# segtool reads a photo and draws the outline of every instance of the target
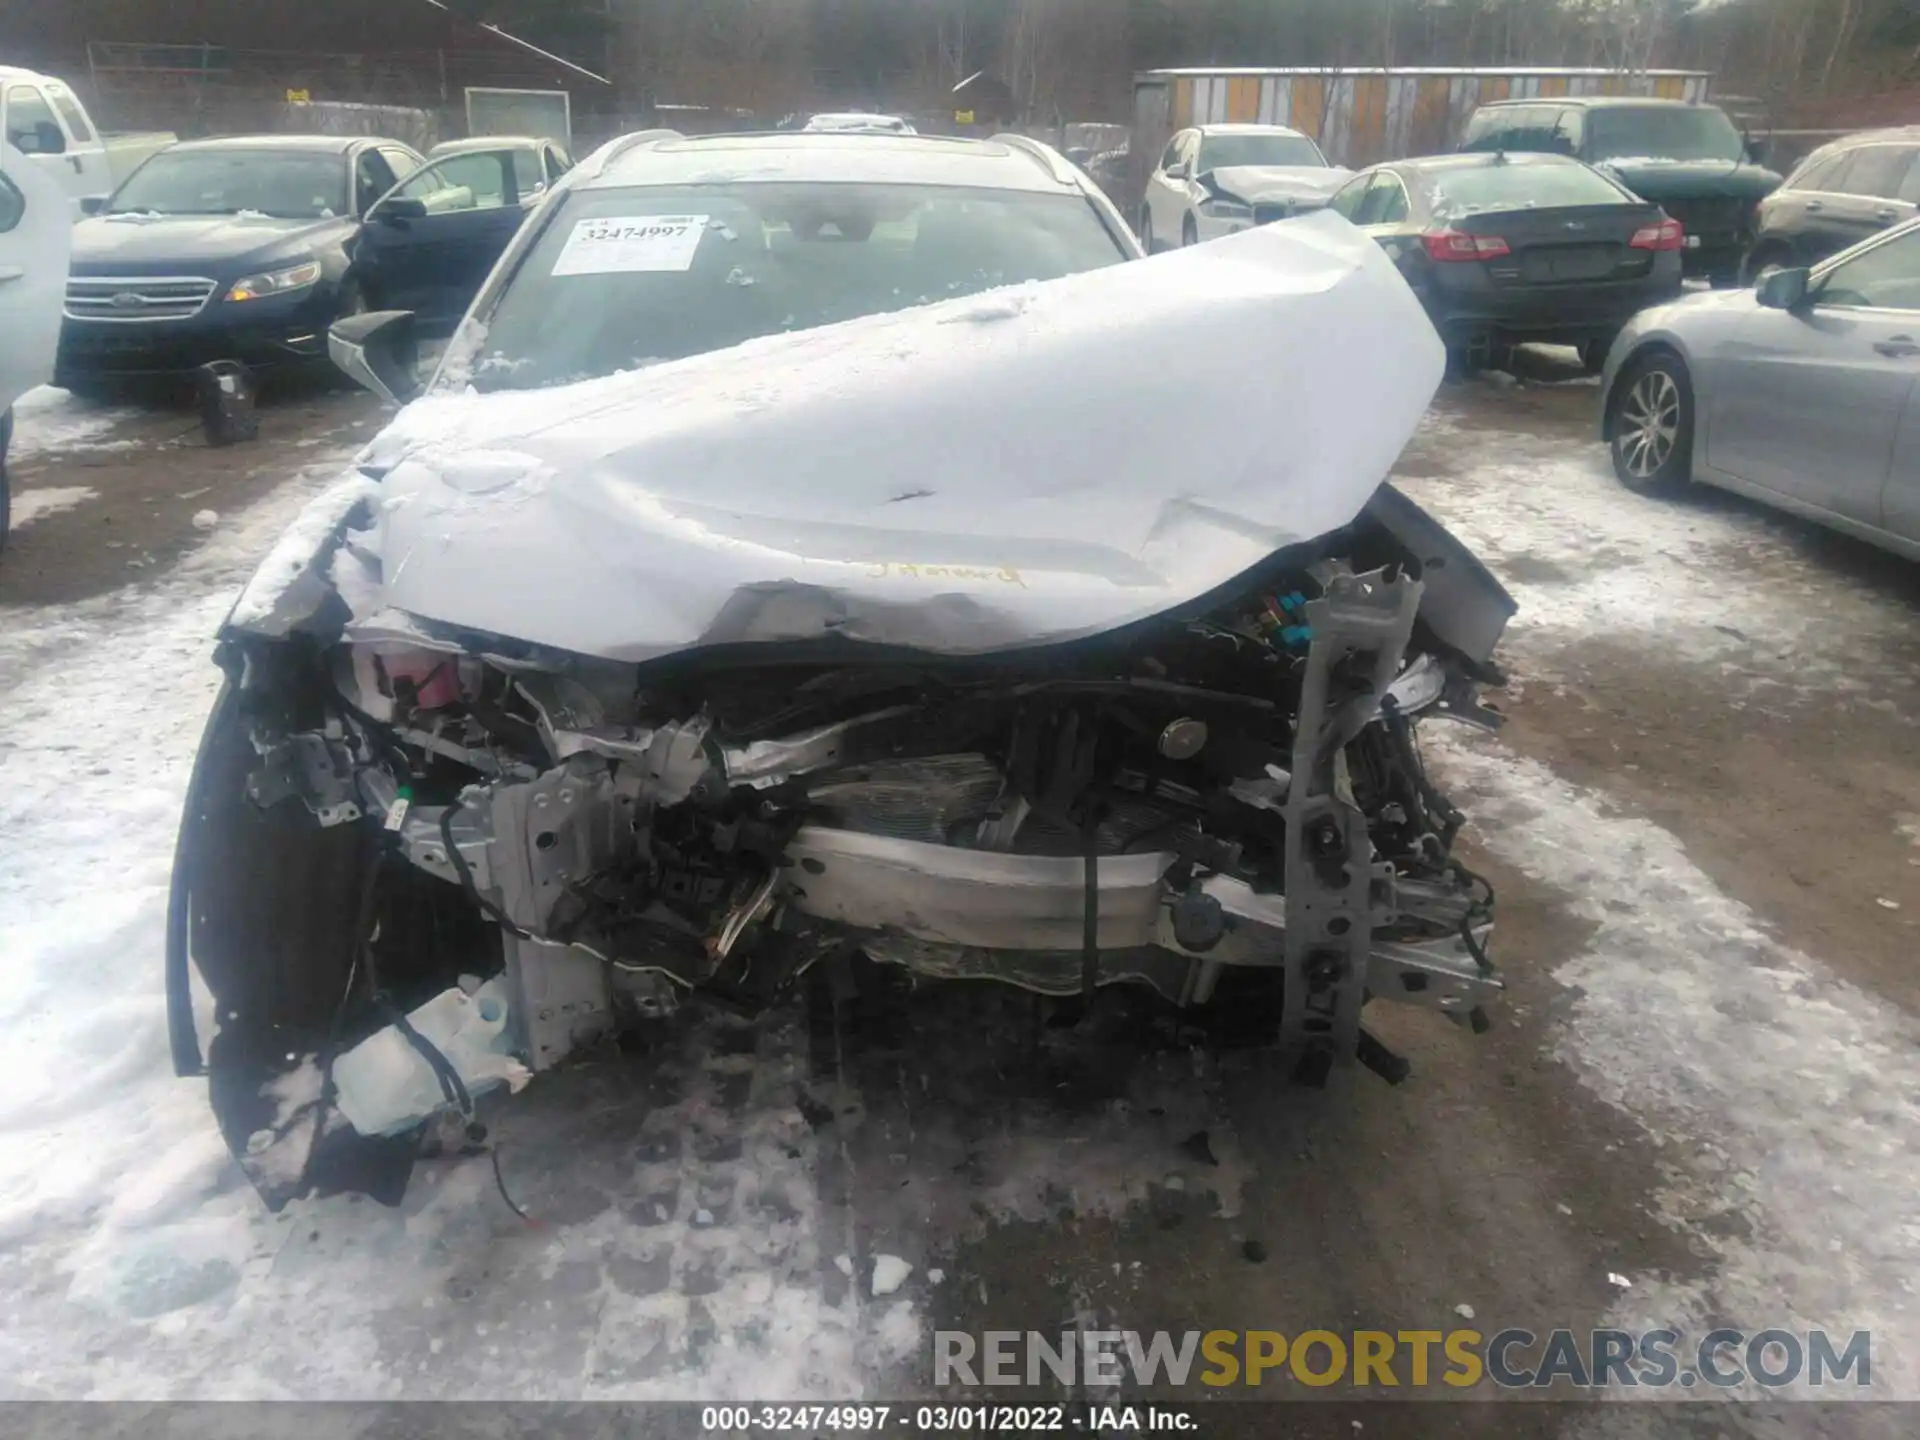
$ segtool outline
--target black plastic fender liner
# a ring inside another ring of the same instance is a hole
[[[1365,512],[1410,551],[1418,561],[1424,589],[1419,619],[1444,643],[1480,665],[1487,666],[1508,621],[1517,613],[1518,604],[1488,569],[1456,536],[1392,483],[1382,483],[1368,503]]]
[[[208,751],[223,725],[231,725],[234,705],[230,683],[223,682],[214,702],[196,752],[183,806],[170,882],[165,937],[164,980],[170,1048],[176,1077],[187,1078],[205,1075],[205,1061],[199,1043],[193,1011],[190,974],[190,876],[193,864],[193,843]]]
[[[258,763],[238,692],[225,686],[210,715],[187,795],[170,895],[166,958],[169,1029],[177,1071],[208,1077],[210,1103],[227,1146],[271,1210],[307,1193],[359,1192],[393,1205],[403,1195],[415,1153],[412,1136],[373,1140],[356,1134],[324,1097],[317,1077],[328,1065],[333,1022],[354,963],[359,890],[376,851],[367,829],[350,824],[323,829],[306,807],[293,799],[263,811],[246,796],[246,779]],[[192,1011],[189,965],[196,969],[214,998],[216,1026],[202,1066]],[[312,1075],[308,1104],[288,1104],[303,1071]]]

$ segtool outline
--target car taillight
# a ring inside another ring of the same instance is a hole
[[[1504,238],[1468,234],[1448,229],[1424,233],[1422,239],[1427,252],[1433,260],[1443,262],[1468,262],[1483,261],[1510,255],[1510,248]]]
[[[1656,251],[1671,251],[1683,249],[1685,230],[1678,220],[1666,219],[1656,224],[1643,227],[1636,232],[1629,243],[1632,248]]]

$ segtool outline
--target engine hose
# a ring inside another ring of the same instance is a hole
[[[1099,816],[1097,807],[1091,807],[1084,826],[1083,863],[1084,882],[1083,935],[1081,986],[1083,998],[1090,1000],[1096,989],[1099,967],[1098,934],[1099,906],[1098,853]]]
[[[441,812],[439,828],[449,863],[458,875],[462,888],[472,902],[511,935],[520,940],[533,940],[533,935],[515,922],[497,903],[479,892],[470,868],[463,854],[455,843],[452,834],[452,823],[455,816],[464,806],[456,797]]]

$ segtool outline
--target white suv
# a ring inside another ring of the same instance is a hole
[[[14,147],[0,139],[0,546],[4,546],[10,508],[5,459],[12,429],[12,405],[18,397],[50,378],[58,340],[71,243],[71,210],[65,191]]]
[[[1173,135],[1148,179],[1139,219],[1139,235],[1148,252],[1202,241],[1321,207],[1353,172],[1331,165],[1314,141],[1300,131],[1276,125],[1218,124],[1188,128]]]

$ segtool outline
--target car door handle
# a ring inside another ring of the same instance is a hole
[[[1816,200],[1810,200],[1805,203],[1805,210],[1810,213],[1816,213],[1824,210],[1824,206],[1823,202]]]
[[[82,157],[75,155],[68,155],[68,162],[76,173],[84,173],[84,165]]]
[[[0,266],[0,284],[24,278],[26,272],[23,267],[10,265]]]
[[[1873,348],[1880,354],[1889,358],[1910,358],[1920,354],[1920,342],[1916,342],[1911,336],[1897,335],[1875,343]]]

